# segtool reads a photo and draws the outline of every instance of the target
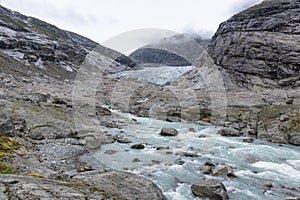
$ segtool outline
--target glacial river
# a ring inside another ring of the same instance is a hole
[[[285,199],[292,196],[300,197],[300,148],[295,146],[274,144],[256,140],[252,143],[245,143],[242,137],[234,138],[224,137],[217,135],[218,127],[207,127],[189,123],[174,122],[172,123],[154,119],[137,117],[130,114],[126,114],[115,111],[114,112],[128,119],[136,118],[137,122],[128,125],[122,129],[108,129],[108,132],[113,135],[119,134],[133,142],[126,144],[116,143],[103,145],[100,150],[95,153],[95,157],[109,167],[120,170],[124,170],[148,177],[160,187],[167,198],[171,200],[194,200],[201,199],[194,196],[191,191],[191,184],[199,182],[203,177],[218,179],[222,181],[227,189],[230,199],[243,200],[274,200]],[[158,84],[163,84],[175,80],[180,76],[193,69],[192,65],[187,67],[150,67],[135,71],[122,72],[114,75],[112,78],[124,77],[143,80]],[[224,164],[233,171],[237,178],[220,177],[202,174],[200,168],[208,161],[218,164]],[[162,127],[169,127],[177,129],[180,135],[174,137],[168,137],[160,136],[159,133]],[[140,150],[129,148],[134,144],[140,143],[145,144],[145,148]],[[167,149],[161,150],[157,150],[158,147],[167,147]],[[269,188],[265,185],[270,185],[274,186]],[[106,152],[113,152],[109,154]]]
[[[133,142],[126,144],[116,143],[103,145],[101,149],[94,155],[108,167],[120,170],[125,170],[148,177],[162,189],[165,196],[171,200],[192,200],[201,199],[195,197],[192,193],[190,188],[191,184],[198,182],[203,177],[219,179],[223,182],[227,189],[231,199],[241,200],[266,199],[285,199],[289,196],[299,196],[300,192],[295,190],[288,195],[284,188],[299,188],[300,184],[300,151],[299,147],[288,145],[280,145],[256,140],[252,143],[246,143],[242,141],[245,138],[230,138],[217,135],[218,127],[207,127],[186,123],[172,123],[153,119],[137,117],[130,114],[118,113],[122,116],[129,119],[135,118],[138,123],[130,124],[123,129],[109,129],[109,134],[120,134]],[[214,163],[223,163],[233,169],[238,178],[218,177],[210,175],[203,175],[200,170],[206,161],[210,161]],[[179,135],[175,137],[168,137],[160,136],[159,133],[162,127],[171,127],[178,130]],[[129,148],[134,144],[140,143],[145,144],[145,148],[141,150]],[[273,183],[273,188],[266,190],[265,184]],[[169,149],[163,150],[156,150],[157,147],[167,147],[168,145]],[[108,150],[114,150],[115,154],[111,154],[104,153]],[[178,162],[184,160],[184,164]]]

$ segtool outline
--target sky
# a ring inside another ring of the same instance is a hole
[[[1,5],[26,15],[35,17],[47,22],[55,25],[62,29],[68,30],[85,36],[99,43],[103,43],[114,36],[125,32],[143,28],[158,28],[165,29],[181,33],[198,33],[204,38],[210,38],[217,29],[220,23],[228,19],[235,14],[249,7],[262,1],[263,0],[0,0]]]

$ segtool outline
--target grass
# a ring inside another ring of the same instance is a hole
[[[0,162],[0,174],[17,174],[18,172],[16,168],[14,166],[6,164],[2,162]]]
[[[19,149],[22,145],[14,138],[6,136],[0,136],[0,174],[14,174],[18,173],[18,172],[14,166],[5,163],[2,161],[8,161],[12,158],[12,154],[16,151],[15,150]]]
[[[26,175],[29,176],[36,178],[45,178],[43,175],[35,173],[30,173]]]

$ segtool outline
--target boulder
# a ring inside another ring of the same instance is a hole
[[[217,166],[213,169],[212,174],[215,176],[223,176],[227,175],[229,171],[227,167],[223,165],[219,165]]]
[[[160,135],[163,136],[177,136],[178,135],[178,131],[176,129],[172,128],[164,128],[162,129],[161,130]]]
[[[145,147],[145,145],[143,144],[135,144],[130,147],[133,149],[144,149]]]
[[[111,115],[111,111],[107,108],[99,106],[96,106],[95,111],[96,111],[96,115],[101,115],[99,116],[107,115]]]
[[[241,135],[240,131],[237,130],[233,128],[225,127],[221,129],[218,131],[218,134],[222,135],[221,136],[236,137],[241,136]]]
[[[227,191],[223,183],[217,180],[211,179],[205,179],[200,182],[192,185],[191,188],[193,194],[198,197],[203,198],[208,198],[211,200],[228,200],[229,198]]]
[[[0,136],[16,136],[16,133],[14,125],[12,119],[8,116],[6,114],[2,113],[1,115],[0,113]]]
[[[112,194],[117,196],[121,199],[125,199],[154,200],[166,200],[159,187],[149,180],[143,177],[126,172],[112,171],[104,173],[99,172],[95,171],[96,172],[88,172],[75,176],[74,179],[89,183],[95,185],[100,188]]]

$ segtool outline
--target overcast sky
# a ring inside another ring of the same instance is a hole
[[[4,6],[30,16],[36,17],[53,24],[60,28],[78,33],[92,39],[97,42],[101,43],[114,36],[123,32],[141,28],[161,28],[183,33],[184,32],[196,32],[205,37],[210,37],[217,29],[219,24],[245,8],[249,7],[262,1],[263,0],[0,0],[0,4]]]

